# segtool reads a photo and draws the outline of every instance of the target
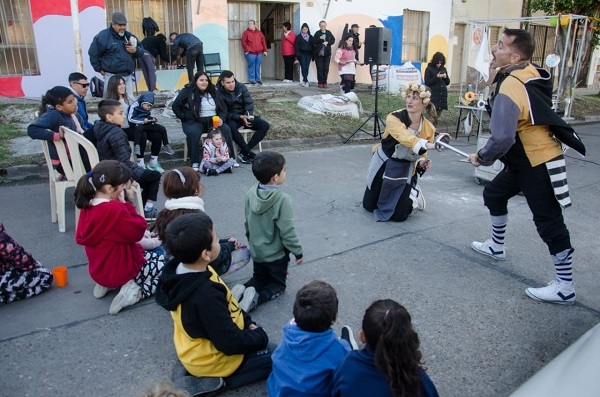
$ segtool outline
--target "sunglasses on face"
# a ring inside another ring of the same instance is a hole
[[[74,83],[83,87],[86,88],[90,86],[90,83],[84,83],[74,82]]]

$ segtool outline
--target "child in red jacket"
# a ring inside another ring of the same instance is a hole
[[[90,275],[97,284],[94,289],[94,296],[100,300],[111,289],[121,288],[110,305],[109,314],[115,314],[125,307],[133,305],[142,299],[151,296],[155,291],[159,276],[165,263],[161,252],[149,251],[160,246],[160,240],[147,232],[147,224],[145,218],[136,213],[135,207],[129,202],[135,197],[131,185],[131,171],[127,166],[115,160],[105,160],[98,163],[92,171],[79,180],[75,190],[75,205],[81,209],[76,235],[76,242],[84,246],[88,258]]]

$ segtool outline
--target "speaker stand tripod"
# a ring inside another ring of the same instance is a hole
[[[379,74],[379,66],[377,63],[376,68],[375,91],[375,104],[373,113],[343,142],[346,143],[358,132],[361,131],[375,138],[381,138],[382,132],[381,125],[385,126],[385,122],[380,116],[378,110],[378,96],[379,92],[378,88]],[[364,130],[363,128],[372,118],[374,123],[372,132]]]

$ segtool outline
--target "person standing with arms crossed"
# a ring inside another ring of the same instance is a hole
[[[254,84],[262,85],[261,76],[261,65],[263,56],[267,57],[267,47],[265,38],[262,32],[256,28],[255,20],[250,20],[248,23],[248,27],[242,36],[242,45],[248,66],[248,80],[250,85],[256,85]]]
[[[556,278],[543,288],[526,288],[526,294],[534,300],[560,304],[574,304],[576,296],[572,276],[572,255],[574,251],[571,244],[569,232],[564,222],[562,209],[571,205],[566,177],[565,161],[561,147],[554,136],[561,139],[575,150],[585,153],[585,149],[572,130],[551,108],[552,79],[548,72],[531,64],[530,60],[535,48],[535,41],[526,30],[505,28],[497,44],[492,47],[492,60],[490,66],[497,69],[496,88],[489,101],[491,137],[485,146],[476,153],[469,156],[468,160],[473,166],[490,165],[500,158],[506,166],[483,190],[484,205],[489,209],[492,226],[492,238],[482,242],[473,241],[471,245],[475,251],[498,260],[505,260],[504,238],[508,220],[507,201],[522,191],[531,210],[538,233],[547,246],[556,271]]]

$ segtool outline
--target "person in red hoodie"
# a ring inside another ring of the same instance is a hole
[[[293,83],[293,69],[295,58],[295,41],[296,37],[294,32],[291,29],[291,22],[284,22],[281,37],[281,43],[282,47],[281,50],[284,61],[284,68],[285,72],[284,75],[285,77],[283,81],[285,83]]]
[[[139,215],[131,202],[135,196],[131,186],[131,171],[126,165],[114,160],[102,160],[87,175],[83,175],[78,182],[75,191],[75,205],[81,209],[75,238],[77,243],[84,246],[89,263],[89,272],[96,285],[93,292],[94,296],[99,299],[105,296],[110,289],[121,288],[111,303],[109,310],[109,314],[117,314],[120,310],[154,294],[164,263],[164,252],[159,239],[147,232],[147,223],[143,216]]]
[[[265,37],[261,31],[256,28],[255,20],[250,20],[248,23],[248,28],[244,32],[242,36],[242,45],[248,66],[248,78],[249,84],[253,85],[257,84],[262,85],[260,70],[263,56],[267,57],[267,49]]]

